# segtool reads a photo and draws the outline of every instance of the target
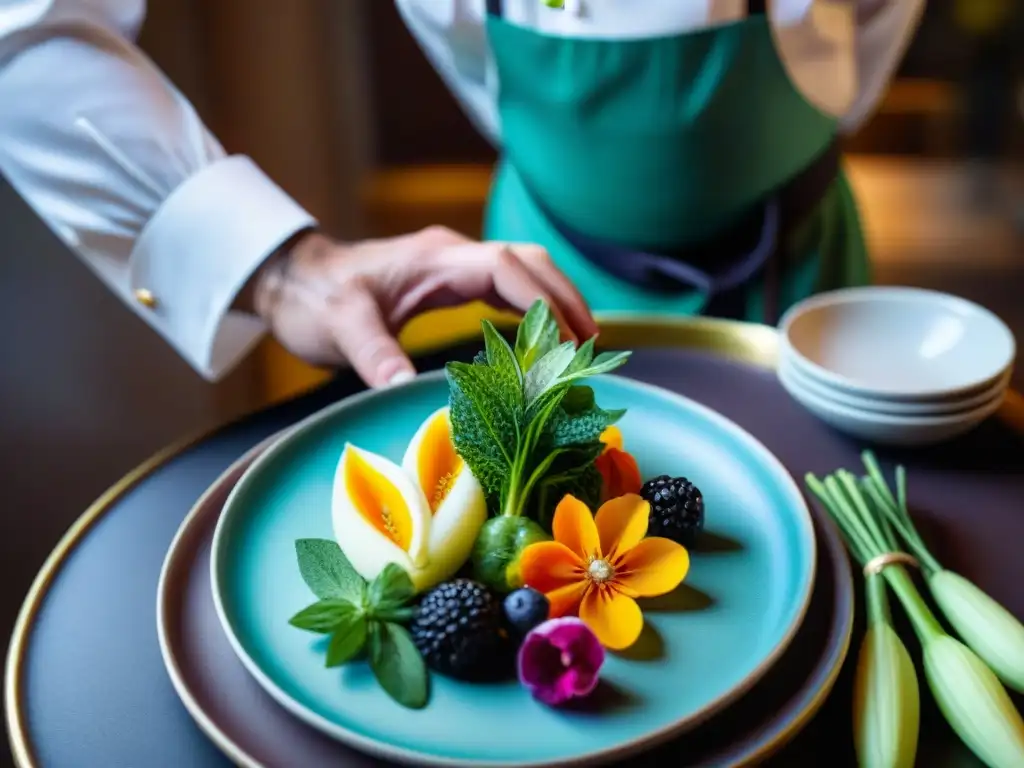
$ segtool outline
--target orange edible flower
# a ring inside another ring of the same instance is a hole
[[[551,618],[577,614],[590,628],[605,647],[614,650],[626,649],[636,641],[643,629],[643,617],[635,598],[653,597],[673,591],[684,580],[689,568],[689,554],[683,546],[666,538],[646,537],[650,505],[636,494],[629,494],[605,502],[594,516],[584,503],[569,494],[557,506],[553,521],[554,541],[533,543],[523,551],[520,562],[521,572],[525,584],[545,594],[549,602]]]
[[[602,477],[602,500],[607,500],[628,494],[638,494],[642,487],[642,479],[638,465],[632,455],[624,451],[621,432],[616,426],[610,426],[601,435],[600,439],[605,445],[603,452],[595,461],[595,465]]]

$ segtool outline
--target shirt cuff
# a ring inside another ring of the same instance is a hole
[[[178,186],[145,226],[135,244],[130,261],[129,283],[138,312],[207,380],[216,381],[233,368],[260,340],[267,329],[257,317],[229,310],[236,296],[258,267],[292,235],[316,225],[316,221],[246,156],[231,156],[211,164]]]

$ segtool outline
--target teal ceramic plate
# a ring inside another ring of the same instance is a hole
[[[324,669],[322,640],[289,626],[288,618],[312,600],[295,562],[294,541],[299,538],[333,538],[330,507],[333,474],[346,441],[399,461],[419,423],[447,401],[447,384],[440,373],[423,376],[405,386],[355,396],[320,412],[293,429],[255,462],[230,495],[215,532],[211,565],[215,606],[233,649],[260,685],[294,715],[345,743],[389,758],[438,765],[563,765],[599,761],[648,748],[701,722],[745,692],[777,659],[799,626],[810,597],[815,567],[815,543],[809,511],[795,482],[768,450],[737,425],[701,405],[659,388],[610,375],[591,382],[602,405],[629,408],[620,424],[627,447],[637,459],[644,475],[686,475],[702,488],[707,505],[706,537],[694,555],[686,584],[677,593],[644,609],[648,627],[635,648],[623,656],[610,655],[601,675],[605,684],[591,705],[571,711],[549,709],[534,701],[518,684],[474,685],[432,676],[432,698],[425,710],[409,711],[396,704],[379,689],[365,664],[332,670]]]

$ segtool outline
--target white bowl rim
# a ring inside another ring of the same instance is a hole
[[[816,378],[826,382],[832,387],[863,396],[883,396],[889,400],[907,400],[950,399],[974,393],[990,385],[1014,366],[1017,353],[1017,344],[1013,333],[1003,320],[984,306],[965,298],[934,290],[909,286],[863,286],[840,289],[815,295],[792,306],[782,317],[779,324],[779,333],[783,354],[795,359]],[[901,300],[947,306],[980,315],[990,320],[1002,333],[1008,348],[1006,360],[998,369],[986,373],[970,384],[943,388],[895,389],[871,386],[838,374],[804,356],[790,340],[790,331],[798,320],[813,312],[831,306],[852,303]]]
[[[815,378],[812,373],[801,367],[798,360],[788,355],[782,355],[778,360],[777,371],[786,373],[802,390],[838,405],[858,410],[864,413],[899,416],[920,416],[937,417],[964,414],[988,404],[993,400],[1004,395],[1009,388],[1012,380],[1012,370],[1007,370],[994,383],[975,391],[966,392],[963,396],[946,400],[919,401],[895,400],[881,396],[874,397],[856,394],[830,386],[828,382]]]
[[[779,370],[779,378],[785,389],[791,393],[795,391],[819,408],[827,410],[851,421],[908,429],[951,426],[966,423],[981,422],[997,412],[1005,401],[1005,391],[990,401],[968,411],[946,415],[899,415],[869,412],[846,406],[807,390],[798,381],[794,381],[786,372]]]

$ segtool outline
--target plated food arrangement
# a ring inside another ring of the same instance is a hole
[[[293,627],[329,636],[325,666],[367,662],[382,688],[403,706],[416,708],[428,705],[430,672],[474,683],[515,677],[541,702],[557,707],[594,692],[607,651],[622,651],[637,642],[643,627],[642,599],[669,594],[681,584],[690,566],[688,550],[705,523],[702,492],[685,477],[660,476],[643,482],[637,462],[625,449],[616,423],[626,411],[602,409],[584,379],[619,368],[629,353],[594,354],[593,343],[559,342],[558,327],[544,304],[538,302],[524,318],[513,346],[488,323],[484,325],[485,350],[471,363],[450,363],[446,369],[451,404],[434,412],[418,427],[400,463],[346,443],[335,476],[331,510],[336,540],[297,540],[298,568],[317,600],[291,618]]]
[[[563,342],[545,305],[535,305],[509,340],[485,322],[481,352],[407,384],[341,400],[290,429],[253,463],[230,493],[214,530],[210,568],[214,605],[230,646],[260,687],[290,713],[336,740],[383,757],[438,765],[551,765],[608,759],[651,747],[696,726],[734,703],[776,664],[802,623],[814,582],[817,546],[809,511],[796,483],[767,449],[726,418],[670,391],[613,375],[630,354],[595,351],[594,341]]]

